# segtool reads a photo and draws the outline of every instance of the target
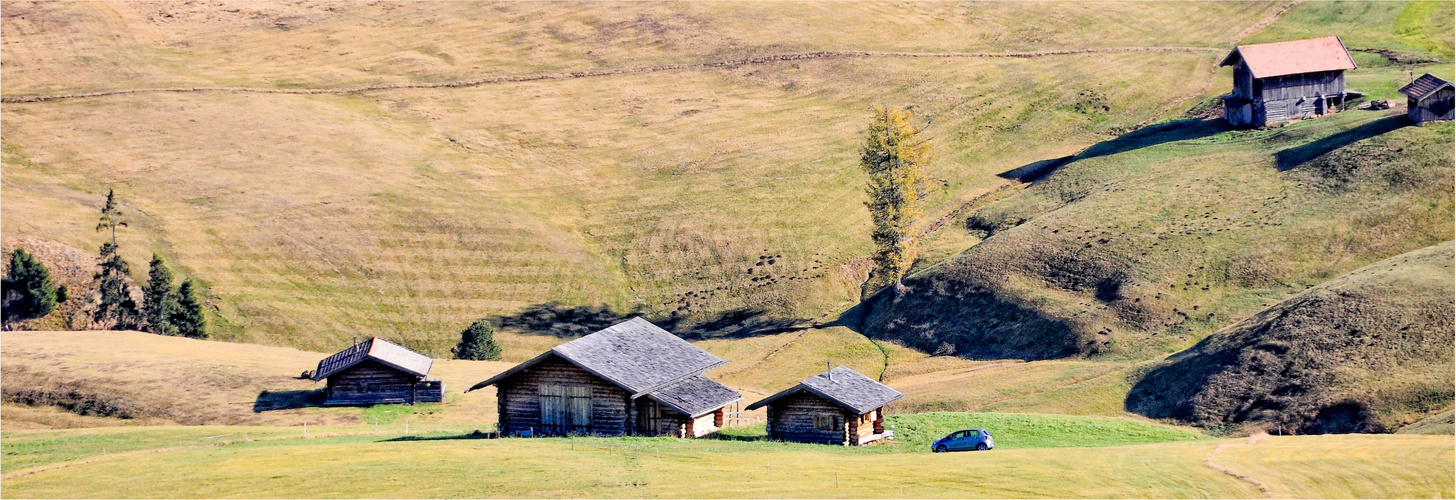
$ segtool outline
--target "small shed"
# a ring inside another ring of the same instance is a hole
[[[724,420],[724,407],[742,399],[741,394],[706,377],[703,372],[728,362],[640,318],[634,318],[563,344],[469,388],[466,393],[492,385],[497,387],[500,432],[504,435],[567,435],[700,437],[720,429]]]
[[[1427,73],[1400,89],[1400,93],[1408,97],[1408,117],[1418,123],[1442,120],[1449,121],[1453,120],[1453,97],[1456,97],[1456,90],[1451,82],[1446,81],[1431,74]]]
[[[884,406],[903,397],[902,393],[844,366],[838,366],[826,372],[807,379],[797,385],[747,406],[747,411],[767,406],[767,430],[769,439],[810,443],[839,444],[854,446],[864,445],[893,435],[884,429]]]
[[[1236,46],[1219,65],[1233,67],[1233,90],[1224,100],[1225,118],[1232,125],[1242,127],[1262,127],[1283,122],[1310,118],[1337,112],[1344,103],[1346,95],[1344,72],[1357,67],[1345,46],[1337,35],[1320,38]]]
[[[326,397],[323,404],[333,406],[386,404],[412,404],[420,402],[442,402],[444,385],[439,379],[426,379],[434,363],[432,358],[379,338],[373,337],[321,360],[312,378],[314,382],[327,379]]]

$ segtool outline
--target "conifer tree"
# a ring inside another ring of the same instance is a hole
[[[115,203],[114,190],[109,190],[107,199],[96,227],[97,231],[110,230],[112,241],[103,244],[100,249],[100,269],[95,275],[98,285],[99,300],[93,313],[93,320],[115,330],[134,329],[140,326],[140,315],[137,305],[131,295],[129,265],[118,253],[116,234],[116,227],[127,225]]]
[[[177,308],[177,296],[172,284],[173,276],[161,257],[154,253],[149,265],[149,281],[143,289],[143,313],[145,317],[147,332],[163,335],[174,336],[178,334],[178,329],[172,322],[172,317]]]
[[[206,326],[201,303],[196,297],[195,286],[191,280],[184,280],[176,293],[176,300],[175,307],[171,314],[170,323],[174,326],[176,334],[190,338],[203,339],[207,338]]]
[[[486,319],[476,321],[462,332],[460,343],[451,351],[455,359],[478,360],[500,360],[500,347],[493,337],[493,327]]]
[[[875,262],[877,267],[871,277],[871,284],[891,284],[897,297],[904,291],[903,278],[917,255],[914,230],[923,215],[920,204],[928,188],[926,175],[922,169],[930,160],[928,145],[918,130],[911,125],[912,115],[908,110],[891,110],[879,105],[868,129],[860,163],[869,176],[866,205],[871,213],[873,224],[872,239],[876,247]]]
[[[10,255],[9,268],[3,280],[3,294],[3,298],[4,322],[11,322],[42,317],[53,311],[58,301],[57,288],[47,268],[30,254],[21,248],[16,248]]]

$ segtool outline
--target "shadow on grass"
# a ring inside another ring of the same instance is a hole
[[[499,327],[517,329],[531,334],[552,336],[560,338],[577,338],[638,316],[642,317],[684,339],[699,340],[726,338],[745,338],[782,333],[805,328],[806,320],[772,316],[766,309],[744,308],[721,312],[708,317],[654,316],[637,311],[618,312],[605,305],[593,306],[568,306],[553,302],[529,306],[518,314],[495,317],[493,322]]]
[[[1172,142],[1202,138],[1227,131],[1233,130],[1223,119],[1184,119],[1165,122],[1149,126],[1091,146],[1079,154],[1035,162],[1000,173],[999,177],[1025,183],[1033,182],[1042,178],[1070,162],[1111,155]]]
[[[381,440],[380,442],[398,442],[421,441],[440,441],[463,440],[494,439],[499,439],[499,434],[492,432],[483,432],[478,430],[470,433],[428,436],[403,436]]]
[[[313,390],[275,391],[262,391],[255,400],[253,410],[256,414],[261,412],[322,406],[324,392],[320,389]]]
[[[1337,149],[1369,138],[1390,132],[1414,124],[1404,115],[1397,115],[1370,122],[1355,128],[1326,137],[1303,145],[1282,150],[1275,154],[1277,168],[1281,171],[1287,171]]]

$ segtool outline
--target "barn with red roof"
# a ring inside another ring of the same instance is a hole
[[[1238,46],[1230,52],[1220,66],[1233,66],[1233,91],[1225,100],[1225,117],[1232,125],[1257,127],[1320,116],[1338,111],[1346,98],[1344,72],[1357,67],[1345,46],[1337,35],[1320,38]]]

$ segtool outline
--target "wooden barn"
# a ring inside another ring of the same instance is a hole
[[[319,362],[313,376],[314,381],[327,380],[326,398],[323,404],[332,406],[388,404],[412,404],[422,402],[442,402],[444,387],[442,380],[426,379],[433,365],[434,359],[376,337],[354,345]]]
[[[560,345],[536,357],[471,387],[467,392],[494,385],[497,389],[500,432],[504,435],[524,436],[531,435],[667,436],[691,438],[713,433],[723,425],[724,407],[743,398],[740,394],[703,376],[703,372],[727,362],[638,317]]]
[[[1330,36],[1321,38],[1238,46],[1230,52],[1220,66],[1233,66],[1233,91],[1224,101],[1225,118],[1236,127],[1263,127],[1284,122],[1310,118],[1337,112],[1344,103],[1346,95],[1344,72],[1357,67],[1339,37]]]
[[[1418,123],[1443,120],[1448,121],[1453,120],[1453,97],[1456,97],[1456,90],[1452,83],[1439,78],[1428,72],[1400,89],[1400,93],[1408,97],[1408,117]]]
[[[795,386],[750,405],[746,409],[751,410],[767,406],[767,430],[769,439],[810,443],[839,444],[853,446],[863,445],[892,436],[884,427],[884,406],[904,396],[899,392],[844,366],[838,366],[826,372],[807,379]]]

